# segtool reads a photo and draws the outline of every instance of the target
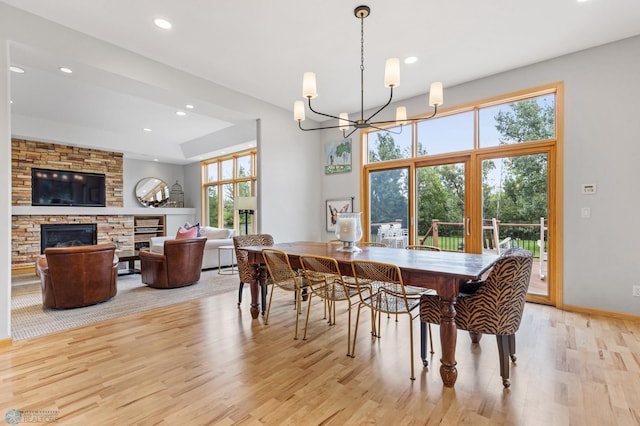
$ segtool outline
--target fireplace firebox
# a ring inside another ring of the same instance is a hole
[[[53,247],[62,247],[86,245],[97,245],[97,224],[41,224],[41,254],[46,248]]]

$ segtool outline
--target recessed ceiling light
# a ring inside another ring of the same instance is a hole
[[[186,104],[185,107],[185,108],[190,109],[194,109],[194,105],[190,104]]]
[[[73,72],[70,68],[66,67],[60,67],[59,70],[64,73],[71,74]]]
[[[9,67],[10,71],[21,74],[25,73],[25,70],[22,68],[17,66],[13,66],[13,65]]]
[[[166,30],[171,29],[172,25],[168,20],[161,18],[158,18],[154,19],[154,24],[159,28],[164,29]]]
[[[178,111],[177,110],[176,115],[181,116],[186,116],[186,112],[182,111]]]
[[[13,102],[14,101],[10,100],[10,104],[13,104]]]
[[[154,158],[153,161],[158,162],[159,160],[160,159]]]
[[[152,132],[152,129],[148,128],[143,128],[143,131],[146,132]]]
[[[410,56],[406,58],[405,57],[404,62],[406,64],[413,64],[417,62],[418,58],[414,56]]]

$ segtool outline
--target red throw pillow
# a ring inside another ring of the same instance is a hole
[[[183,239],[187,239],[196,238],[197,236],[198,229],[195,227],[188,229],[186,229],[182,227],[180,227],[176,235],[176,240]]]

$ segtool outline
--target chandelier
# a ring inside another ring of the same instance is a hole
[[[390,91],[389,99],[381,108],[365,119],[364,112],[364,90],[363,86],[364,76],[364,19],[371,13],[368,6],[361,5],[354,9],[354,15],[361,20],[361,54],[360,77],[361,109],[359,119],[350,119],[348,113],[341,113],[337,116],[318,111],[313,108],[311,100],[318,96],[316,85],[316,77],[314,72],[305,72],[303,78],[303,97],[307,99],[309,110],[316,114],[337,120],[339,125],[313,128],[303,128],[301,123],[305,120],[305,108],[304,101],[295,101],[294,106],[294,120],[298,121],[299,128],[304,131],[322,130],[336,128],[342,130],[345,139],[359,129],[373,128],[379,130],[387,130],[380,127],[389,124],[393,124],[401,126],[409,123],[431,119],[436,116],[438,106],[443,105],[443,89],[442,82],[435,82],[431,83],[429,94],[429,105],[434,108],[433,112],[430,116],[408,119],[405,106],[396,107],[396,120],[376,121],[371,121],[393,101],[393,89],[399,86],[400,81],[399,64],[399,58],[386,59],[384,84]]]

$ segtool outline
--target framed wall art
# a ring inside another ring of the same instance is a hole
[[[327,175],[339,173],[350,172],[352,169],[352,149],[352,143],[351,139],[347,139],[336,142],[328,143],[325,146],[325,174]]]
[[[353,207],[354,197],[350,197],[338,199],[326,200],[325,215],[326,213],[326,232],[335,232],[335,229],[337,221],[337,214],[340,213],[353,212]]]

